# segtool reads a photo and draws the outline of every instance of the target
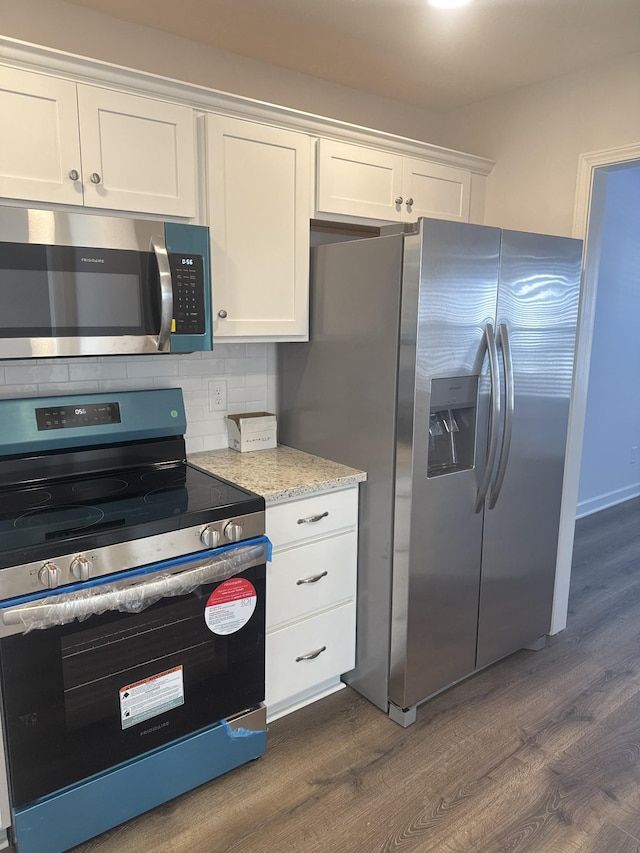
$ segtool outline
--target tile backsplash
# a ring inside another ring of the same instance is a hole
[[[214,351],[210,353],[170,354],[153,356],[35,359],[0,362],[0,397],[20,397],[170,387],[179,387],[183,390],[187,419],[186,445],[188,453],[227,447],[225,415],[247,411],[275,410],[273,369],[275,344],[214,344]],[[227,408],[223,410],[214,408],[213,391],[216,382],[211,380],[223,380],[226,384]]]

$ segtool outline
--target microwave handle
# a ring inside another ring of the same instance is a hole
[[[151,246],[156,258],[159,272],[161,299],[161,321],[158,339],[158,352],[170,352],[171,346],[171,340],[170,336],[173,317],[173,290],[170,266],[165,241],[152,237]]]

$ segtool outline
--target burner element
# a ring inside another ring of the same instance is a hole
[[[145,504],[156,504],[160,503],[168,505],[173,504],[172,512],[175,513],[186,510],[188,503],[188,493],[186,489],[178,487],[174,485],[166,485],[168,486],[152,489],[143,496],[142,501]]]
[[[161,488],[167,488],[171,486],[184,485],[186,481],[186,469],[182,466],[180,467],[154,470],[143,473],[140,477],[140,482],[144,485],[146,489],[153,490]]]
[[[89,499],[93,500],[112,495],[117,494],[128,488],[128,482],[122,479],[108,478],[81,480],[73,485],[72,490],[75,496],[82,499]]]
[[[50,491],[43,489],[23,489],[25,490],[3,493],[0,497],[0,513],[4,514],[8,512],[14,515],[17,512],[41,507],[48,503],[51,499],[52,495]]]
[[[68,505],[63,507],[43,508],[35,509],[21,515],[14,522],[14,528],[21,529],[35,527],[46,533],[59,532],[73,532],[93,525],[101,521],[104,516],[104,512],[96,507],[77,505]]]

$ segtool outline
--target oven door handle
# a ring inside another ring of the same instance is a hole
[[[25,632],[34,629],[42,629],[71,623],[76,619],[81,620],[110,611],[137,613],[164,598],[189,594],[202,585],[226,580],[251,567],[266,562],[268,542],[261,542],[245,547],[239,547],[220,555],[199,560],[193,567],[173,574],[163,572],[149,580],[128,585],[116,584],[106,587],[95,587],[57,596],[52,601],[32,603],[7,609],[2,612],[3,625],[9,627],[18,626]]]

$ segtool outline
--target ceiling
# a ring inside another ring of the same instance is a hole
[[[640,0],[477,0],[470,6],[453,10],[431,9],[424,0],[134,0],[68,0],[73,3],[125,20],[157,28],[221,49],[374,94],[392,98],[437,111],[448,110],[640,50]]]

